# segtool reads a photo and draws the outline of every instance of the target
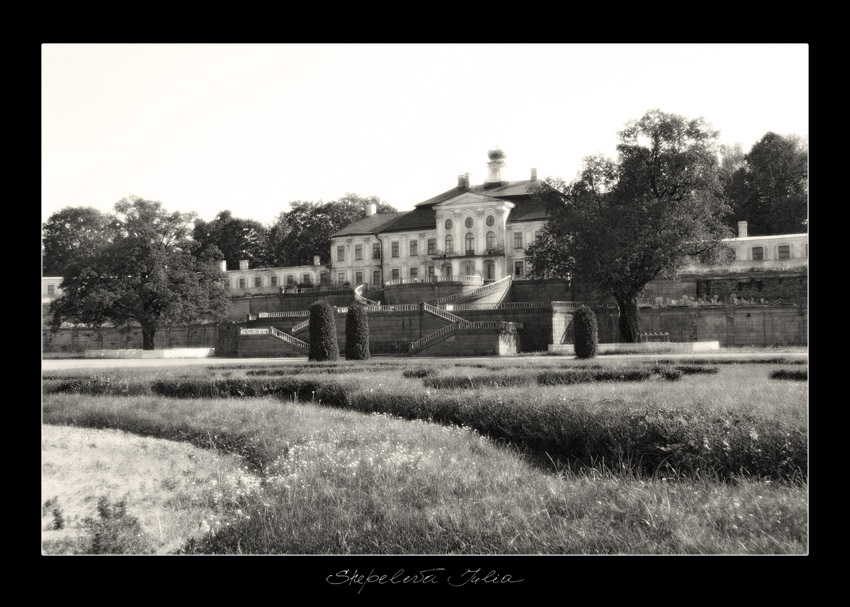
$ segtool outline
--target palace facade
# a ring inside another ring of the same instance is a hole
[[[535,240],[546,223],[548,213],[533,195],[547,185],[537,179],[536,170],[532,168],[530,179],[522,181],[505,181],[501,176],[505,155],[501,149],[489,151],[488,178],[482,185],[470,185],[468,174],[459,176],[457,186],[418,204],[409,212],[375,214],[374,204],[367,212],[367,217],[344,228],[333,235],[331,241],[331,276],[334,283],[367,284],[371,289],[400,284],[478,279],[482,283],[493,282],[510,275],[517,279],[524,279],[529,269],[525,253],[526,247]]]

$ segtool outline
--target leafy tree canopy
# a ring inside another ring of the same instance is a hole
[[[219,267],[220,251],[214,247],[203,248],[189,238],[195,214],[169,213],[158,203],[131,196],[115,204],[116,216],[111,225],[114,235],[111,241],[89,256],[77,260],[68,266],[62,284],[64,295],[51,303],[52,329],[57,329],[63,321],[70,320],[94,326],[110,323],[117,325],[141,324],[144,349],[153,349],[156,331],[160,326],[201,320],[218,321],[226,317],[230,304],[230,299],[224,276]]]
[[[716,145],[717,134],[701,119],[692,120],[655,110],[628,125],[619,135],[617,161],[598,156],[588,157],[577,179],[568,184],[560,180],[548,180],[550,188],[543,190],[551,208],[551,218],[540,240],[529,247],[527,254],[535,277],[557,276],[601,286],[613,296],[619,306],[621,340],[635,342],[639,332],[637,297],[650,281],[672,277],[694,255],[706,261],[725,258],[729,251],[720,241],[732,234],[723,222],[729,210],[721,191]]]
[[[196,218],[193,233],[194,240],[198,242],[202,248],[214,245],[218,247],[227,263],[228,269],[232,270],[239,269],[239,261],[244,259],[249,261],[250,268],[268,266],[267,250],[269,230],[259,222],[252,220],[235,218],[228,209],[219,213],[214,220],[207,222]]]
[[[269,265],[283,266],[312,265],[314,255],[319,255],[322,264],[330,263],[330,236],[349,224],[366,217],[368,203],[376,203],[378,213],[395,212],[395,208],[375,196],[363,197],[350,193],[337,200],[317,203],[304,201],[291,202],[289,211],[280,214],[269,232]]]
[[[64,276],[66,269],[71,263],[95,254],[104,246],[110,243],[114,234],[113,225],[114,217],[91,207],[66,207],[50,216],[47,222],[43,224],[42,240],[43,248],[43,276]]]
[[[808,151],[806,143],[797,136],[784,137],[769,131],[758,141],[744,157],[744,162],[727,179],[724,186],[733,211],[729,223],[734,226],[740,221],[748,221],[748,234],[752,236],[797,233],[807,231],[808,203]]]

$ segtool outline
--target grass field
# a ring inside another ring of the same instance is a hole
[[[590,364],[557,357],[530,357],[509,361],[422,361],[306,364],[295,362],[45,373],[44,379],[43,498],[51,501],[44,510],[44,552],[110,552],[440,554],[677,554],[799,554],[807,552],[807,382],[797,373],[770,378],[775,371],[806,369],[778,353],[771,363],[721,363],[707,355],[672,381],[656,370],[676,368],[677,361],[598,358]],[[539,385],[540,373],[576,372],[598,379],[560,385]],[[121,512],[97,507],[99,498],[124,502]],[[640,381],[617,380],[639,370]],[[55,529],[57,503],[64,529]],[[520,386],[496,381],[515,376]]]

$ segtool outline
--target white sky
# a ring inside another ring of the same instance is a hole
[[[533,166],[541,177],[575,178],[584,157],[598,152],[614,156],[617,132],[651,108],[706,120],[721,132],[721,143],[741,143],[744,153],[767,132],[808,136],[808,46],[804,44],[647,44],[345,45],[49,44],[42,46],[42,221],[64,206],[91,206],[107,211],[128,194],[161,201],[167,210],[193,211],[208,220],[227,208],[237,217],[269,223],[294,200],[330,201],[350,192],[363,196],[376,195],[402,211],[457,184],[457,175],[469,172],[474,185],[486,178],[487,151],[498,144],[507,154],[503,179],[527,179]]]

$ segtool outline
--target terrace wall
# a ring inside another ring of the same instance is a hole
[[[81,353],[88,349],[141,349],[143,345],[142,331],[140,326],[127,329],[112,327],[104,327],[99,329],[78,327],[70,328],[61,328],[54,334],[43,324],[42,329],[42,352],[47,353]],[[219,325],[214,324],[161,327],[155,335],[154,343],[155,349],[176,348],[205,348],[215,347],[218,341]]]
[[[808,345],[808,307],[789,304],[775,306],[753,305],[644,308],[640,310],[640,328],[642,332],[665,332],[670,334],[670,342],[703,341],[719,341],[721,347],[734,346],[757,346]],[[619,342],[618,311],[614,308],[596,309],[600,342]]]
[[[504,302],[526,302],[549,301],[569,301],[573,300],[572,292],[566,281],[559,279],[543,279],[541,280],[514,280],[503,301]]]
[[[506,330],[492,329],[494,330],[460,330],[447,338],[437,341],[418,352],[415,356],[437,356],[435,357],[514,355],[520,351],[521,339],[518,332]]]

